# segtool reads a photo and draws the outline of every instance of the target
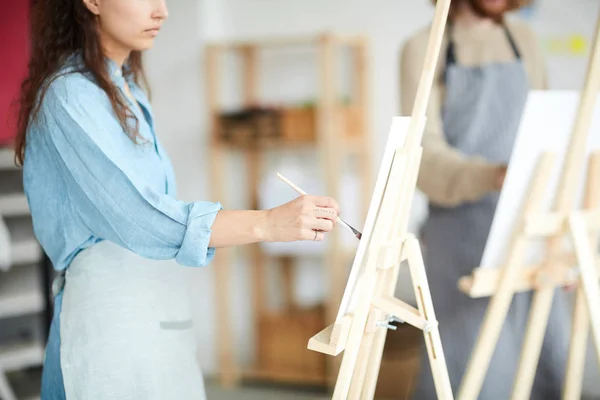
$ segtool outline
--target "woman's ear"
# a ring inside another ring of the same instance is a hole
[[[100,4],[99,4],[101,0],[83,0],[84,3],[88,10],[95,15],[99,15],[100,11]]]

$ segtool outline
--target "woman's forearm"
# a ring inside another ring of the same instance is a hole
[[[301,196],[285,204],[268,210],[255,211],[251,210],[223,210],[219,211],[212,225],[209,247],[215,248],[242,245],[259,242],[286,242],[303,240],[322,241],[325,233],[331,231],[339,214],[339,207],[335,201],[328,197]]]
[[[213,223],[211,236],[209,246],[215,248],[242,245],[259,242],[265,240],[268,211],[238,210],[220,210]]]

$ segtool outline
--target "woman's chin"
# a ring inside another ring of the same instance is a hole
[[[131,46],[132,51],[142,51],[147,50],[153,47],[154,43],[154,37],[150,37],[152,38],[145,38],[141,39],[135,43]]]

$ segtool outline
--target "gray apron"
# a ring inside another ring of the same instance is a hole
[[[422,230],[422,239],[428,278],[453,391],[457,393],[477,337],[489,299],[471,299],[456,289],[459,278],[467,275],[480,264],[500,193],[490,193],[478,201],[465,203],[455,207],[442,207],[430,204],[428,218]],[[451,38],[446,53],[446,69],[444,73],[446,92],[442,113],[444,133],[450,146],[469,156],[479,156],[493,163],[508,164],[529,89],[526,73],[517,48],[509,32],[505,27],[507,38],[515,54],[515,62],[487,64],[483,66],[469,67],[458,65],[455,58],[453,42]],[[482,388],[480,399],[509,399],[519,359],[531,298],[530,292],[515,295]],[[546,336],[536,379],[531,398],[550,399],[560,397],[569,332],[555,306],[565,305],[562,293],[557,293]],[[419,400],[435,399],[436,395],[427,355],[423,349],[420,376],[412,398]]]
[[[107,399],[130,400],[202,400],[206,398],[203,377],[197,358],[197,344],[192,322],[192,312],[187,290],[188,275],[185,267],[173,265],[172,261],[146,259],[105,239],[82,251],[75,257],[66,272],[60,319],[60,359],[65,391],[67,400]]]

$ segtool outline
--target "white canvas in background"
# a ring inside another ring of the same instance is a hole
[[[529,94],[502,191],[481,263],[481,267],[490,268],[499,268],[506,262],[509,243],[521,205],[528,191],[540,155],[547,151],[556,152],[557,158],[552,172],[549,188],[545,195],[541,212],[551,211],[571,134],[578,109],[580,93],[573,91],[533,91]],[[585,167],[587,171],[587,157],[593,150],[600,150],[600,104],[596,103],[587,141]],[[539,262],[542,254],[543,242],[539,240],[527,255],[526,264]],[[578,209],[582,206],[585,179],[582,175],[578,184],[575,204]]]

